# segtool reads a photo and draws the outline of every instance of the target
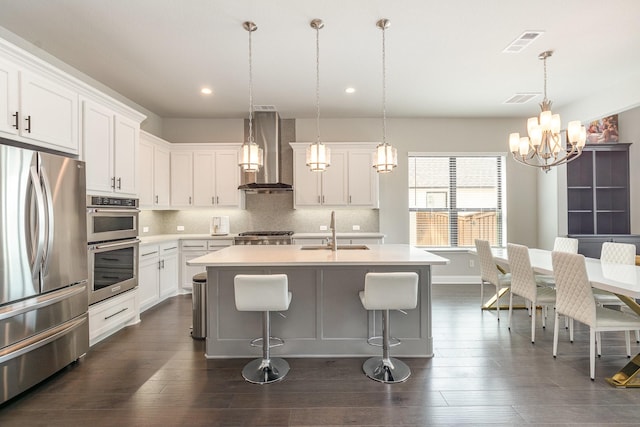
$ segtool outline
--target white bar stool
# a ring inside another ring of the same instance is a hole
[[[279,338],[271,337],[269,311],[287,311],[293,295],[288,290],[288,279],[286,274],[275,274],[273,275],[236,275],[234,279],[235,303],[238,311],[263,311],[263,331],[262,338],[257,338],[251,342],[251,346],[258,346],[254,344],[262,340],[262,357],[251,361],[242,369],[242,375],[249,383],[265,384],[279,381],[283,379],[289,371],[289,365],[283,358],[270,358],[270,348],[283,345],[284,341]],[[271,344],[272,339],[278,342],[275,344]]]
[[[365,361],[363,368],[364,373],[371,379],[385,383],[396,383],[406,381],[411,374],[410,369],[405,363],[389,355],[390,342],[389,317],[389,310],[414,309],[417,305],[418,275],[413,272],[390,272],[388,273],[367,273],[365,277],[365,290],[359,292],[360,300],[366,310],[382,310],[382,343],[383,353],[382,357],[373,357]]]

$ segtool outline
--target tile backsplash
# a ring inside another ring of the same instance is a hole
[[[268,230],[291,230],[295,232],[321,232],[320,227],[329,225],[331,209],[293,209],[293,192],[265,194],[246,194],[245,209],[200,209],[153,211],[143,210],[140,214],[140,235],[145,236],[161,234],[201,234],[209,232],[210,216],[227,215],[230,219],[230,233],[237,233],[245,231]],[[360,226],[360,232],[379,232],[379,211],[375,209],[336,209],[337,231],[342,232],[352,232],[354,225]],[[177,231],[178,226],[184,227],[184,231]],[[148,227],[148,232],[143,232],[144,227]]]

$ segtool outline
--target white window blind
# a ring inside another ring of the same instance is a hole
[[[411,222],[411,244],[417,246],[440,247],[473,247],[475,239],[484,239],[490,241],[493,246],[502,246],[505,240],[504,231],[504,175],[503,171],[504,157],[495,155],[469,156],[410,155],[409,160],[409,207]]]

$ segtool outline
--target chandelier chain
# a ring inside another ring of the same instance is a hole
[[[547,94],[547,57],[546,55],[543,59],[544,80],[544,96],[543,101],[546,102],[548,101]]]

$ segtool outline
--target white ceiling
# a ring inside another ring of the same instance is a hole
[[[543,92],[543,68],[537,54],[545,50],[556,50],[548,62],[548,96],[557,108],[576,102],[594,91],[603,91],[618,81],[640,76],[640,0],[448,0],[121,0],[0,0],[0,25],[162,117],[246,117],[248,109],[248,34],[242,27],[243,21],[252,20],[259,26],[253,37],[254,104],[275,105],[283,117],[315,117],[315,32],[308,23],[318,17],[326,23],[320,35],[321,116],[326,117],[380,117],[382,106],[382,34],[375,24],[379,18],[390,18],[391,26],[387,31],[387,115],[391,117],[494,117],[527,116],[537,111],[542,95],[522,106],[506,105],[502,102],[517,92]],[[546,33],[519,54],[501,53],[506,46],[526,30],[541,30]],[[211,86],[215,93],[207,98],[198,92],[202,86]],[[350,85],[357,89],[351,96],[343,91]]]

